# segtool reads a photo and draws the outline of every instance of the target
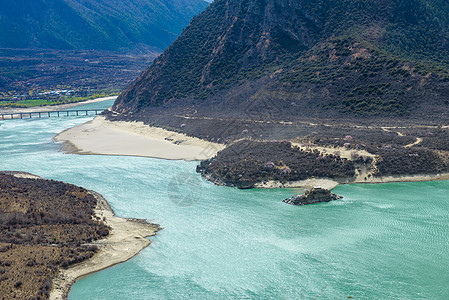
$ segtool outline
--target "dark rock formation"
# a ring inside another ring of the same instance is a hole
[[[300,206],[317,203],[324,202],[328,202],[340,199],[344,197],[335,194],[326,189],[320,188],[321,187],[316,187],[309,190],[303,195],[297,195],[287,199],[283,200],[283,202],[288,204]]]
[[[240,141],[219,152],[214,158],[201,162],[197,168],[197,172],[202,174],[205,178],[219,185],[234,186],[242,189],[251,188],[257,183],[261,183],[265,181],[275,181],[284,182],[304,180],[311,177],[320,178],[330,178],[338,181],[343,180],[353,180],[355,173],[355,167],[353,162],[331,154],[323,155],[316,151],[305,151],[293,145],[289,142],[281,141],[264,142],[246,141]]]

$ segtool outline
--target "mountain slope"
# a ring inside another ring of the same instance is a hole
[[[0,48],[33,48],[101,50],[133,49],[139,44],[164,49],[170,45],[181,32],[193,16],[201,12],[209,4],[202,0],[123,0],[119,1],[97,0],[20,0],[14,1],[0,0]]]
[[[238,115],[243,113],[257,118],[258,111],[265,105],[279,118],[294,118],[298,116],[341,116],[354,117],[379,116],[444,118],[449,109],[449,65],[447,59],[449,52],[449,4],[441,0],[358,0],[216,0],[201,14],[194,18],[178,39],[132,84],[120,95],[113,108],[118,112],[144,115],[157,107],[194,107],[194,111],[205,114]]]

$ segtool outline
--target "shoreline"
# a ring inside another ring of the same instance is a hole
[[[59,111],[80,106],[87,104],[105,101],[108,100],[112,100],[117,98],[117,96],[110,96],[108,97],[97,98],[93,99],[87,100],[80,102],[64,104],[51,106],[51,105],[44,106],[40,106],[24,108],[2,108],[0,109],[0,113],[5,114],[18,113],[16,112],[28,113],[52,111]]]
[[[306,188],[308,189],[319,186],[326,189],[331,190],[340,185],[353,184],[382,184],[389,183],[412,182],[442,181],[449,180],[449,173],[436,174],[396,175],[391,175],[380,177],[373,177],[366,181],[362,180],[352,180],[339,181],[326,178],[311,178],[299,181],[293,181],[282,183],[278,181],[269,181],[265,183],[256,183],[254,187],[257,188],[267,189],[282,188],[290,189],[297,188]]]
[[[67,129],[55,136],[53,141],[62,142],[62,152],[73,154],[90,155],[104,155],[148,157],[171,160],[199,161],[210,159],[227,146],[210,142],[197,138],[191,137],[181,133],[147,125],[141,122],[109,121],[102,116],[98,116],[93,120],[72,128]],[[309,178],[299,181],[293,181],[281,183],[277,181],[259,182],[255,184],[253,188],[308,188],[319,186],[331,190],[340,184],[373,184],[399,182],[415,182],[449,180],[449,173],[433,174],[421,174],[411,175],[407,174],[376,177],[369,177],[367,172],[362,172],[354,178],[341,178],[337,179],[323,178]],[[213,180],[206,178],[210,182],[221,185]],[[367,156],[375,156],[369,153],[361,153]]]
[[[67,153],[87,155],[110,155],[148,157],[172,160],[179,160],[192,161],[203,160],[211,158],[219,151],[225,148],[225,145],[205,141],[201,139],[188,136],[184,134],[146,125],[141,122],[108,121],[102,116],[97,116],[93,120],[72,128],[67,129],[55,136],[54,141],[63,143],[63,152]]]
[[[153,236],[161,229],[158,225],[148,223],[144,220],[136,219],[120,218],[116,216],[106,200],[98,192],[90,191],[98,201],[95,214],[102,219],[105,218],[105,222],[111,229],[110,233],[106,238],[92,242],[92,245],[96,245],[99,249],[97,253],[91,258],[78,264],[72,266],[65,270],[61,269],[57,276],[53,280],[52,287],[50,294],[49,299],[53,300],[68,299],[68,295],[73,284],[77,281],[92,274],[128,260],[137,255],[140,251],[149,246],[151,242],[147,237]]]
[[[348,183],[351,184],[379,184],[386,183],[409,182],[419,182],[434,181],[438,181],[449,180],[449,173],[440,173],[438,174],[419,174],[411,175],[407,174],[401,175],[389,175],[381,177],[376,177],[370,180],[365,181],[359,180]]]
[[[330,190],[341,184],[336,181],[331,179],[319,178],[310,178],[305,180],[297,181],[292,181],[284,183],[277,181],[268,181],[265,183],[256,183],[254,187],[256,188],[267,189],[284,188],[288,189],[303,188],[310,189],[319,186],[325,189]]]

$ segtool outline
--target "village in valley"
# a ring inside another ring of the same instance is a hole
[[[38,106],[44,106],[48,105],[52,106],[56,105],[74,103],[96,98],[118,95],[117,91],[113,89],[109,90],[92,90],[89,88],[81,88],[73,89],[69,86],[64,89],[48,90],[29,90],[28,93],[22,94],[16,94],[13,90],[5,93],[1,93],[0,100],[0,108],[24,108]]]
[[[96,50],[76,51],[13,49],[0,48],[0,108],[8,107],[19,108],[48,105],[56,105],[83,101],[89,99],[117,95],[122,88],[140,74],[140,72],[148,66],[158,53],[150,50],[135,52],[126,52],[120,53]]]

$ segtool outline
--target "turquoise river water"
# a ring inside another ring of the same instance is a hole
[[[20,170],[82,186],[97,191],[105,196],[118,216],[144,218],[161,225],[164,229],[151,239],[153,244],[131,260],[84,278],[74,285],[69,296],[69,300],[90,299],[346,299],[350,296],[354,299],[449,299],[449,182],[396,183],[377,185],[347,185],[337,187],[334,191],[345,198],[333,202],[302,207],[295,207],[282,203],[283,199],[294,194],[295,190],[243,190],[216,186],[204,180],[195,172],[196,162],[172,161],[147,158],[91,155],[83,156],[60,153],[61,145],[52,141],[53,136],[63,130],[90,120],[90,116],[0,121],[0,170]],[[106,103],[94,103],[86,108],[104,107]]]

